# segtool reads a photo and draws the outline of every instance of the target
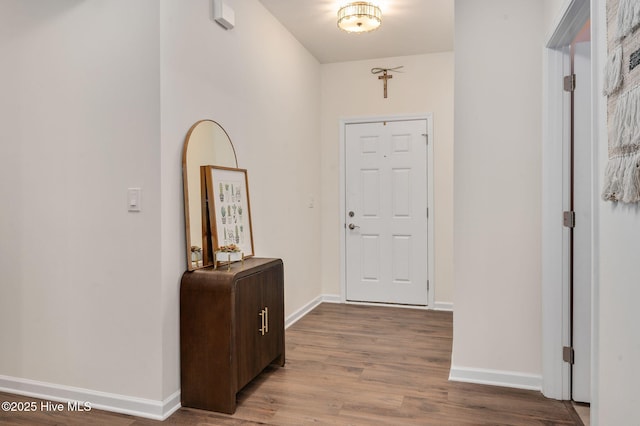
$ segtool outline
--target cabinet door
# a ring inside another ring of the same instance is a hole
[[[280,355],[284,356],[284,299],[283,276],[283,265],[280,263],[269,269],[263,274],[261,279],[263,304],[267,312],[268,326],[268,330],[260,340],[261,363],[265,366],[274,361]]]
[[[256,273],[238,280],[236,284],[236,318],[237,322],[236,335],[236,349],[238,389],[242,388],[258,374],[264,367],[260,355],[261,350],[260,345],[262,318],[261,314],[263,309],[262,304],[262,273]]]

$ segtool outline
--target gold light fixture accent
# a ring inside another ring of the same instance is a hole
[[[337,18],[338,18],[337,24],[339,28],[347,32],[356,33],[368,32],[377,29],[381,24],[382,18],[382,14],[379,7],[369,2],[358,1],[349,3],[338,10]]]

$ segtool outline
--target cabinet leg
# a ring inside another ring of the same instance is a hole
[[[282,367],[285,365],[285,357],[284,353],[282,353],[271,363],[273,364]]]

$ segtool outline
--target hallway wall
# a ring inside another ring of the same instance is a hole
[[[285,317],[294,312],[321,294],[320,231],[320,65],[257,0],[228,2],[235,11],[236,27],[228,32],[212,20],[209,0],[162,0],[161,5],[161,23],[162,185],[162,262],[164,378],[164,396],[179,388],[178,292],[181,274],[185,270],[181,155],[184,138],[191,125],[201,119],[213,119],[224,127],[233,142],[240,167],[248,170],[248,175],[255,255],[283,258],[285,274]],[[309,208],[310,197],[315,199],[314,208]]]
[[[205,117],[219,121],[232,137],[241,167],[248,169],[256,256],[284,258],[287,316],[321,294],[319,252],[320,231],[319,207],[308,208],[309,195],[320,195],[320,65],[257,0],[235,1],[236,29],[226,32],[211,19],[211,1],[143,0],[134,2],[123,0],[9,0],[0,2],[0,93],[0,178],[1,217],[0,230],[0,332],[4,340],[0,358],[0,387],[24,391],[24,383],[44,394],[61,396],[70,386],[109,408],[159,417],[178,404],[180,386],[178,316],[180,278],[186,267],[181,164],[182,143],[191,124]],[[142,212],[127,212],[127,189],[131,187],[142,187]]]
[[[539,389],[541,384],[541,251],[541,129],[543,18],[541,2],[531,0],[455,0],[456,31],[455,45],[454,252],[454,335],[451,377],[462,380],[490,382]]]
[[[640,357],[640,335],[637,331],[637,326],[640,322],[640,311],[636,305],[640,297],[638,252],[640,254],[640,205],[606,202],[597,197],[596,204],[597,211],[596,234],[597,249],[595,256],[599,260],[595,266],[596,282],[593,295],[594,311],[595,374],[592,378],[596,404],[592,404],[592,425],[617,425],[638,424],[640,420],[638,409],[640,405],[640,394],[637,390],[637,385],[640,381],[640,368],[637,361]],[[598,172],[595,191],[598,196],[602,192],[604,171],[608,160],[606,99],[602,94],[603,71],[607,56],[606,43],[606,17],[605,0],[595,0],[592,4],[592,24],[596,32],[594,40],[595,56],[594,73],[596,77],[595,106],[597,119],[594,133],[597,137],[597,160]]]
[[[160,128],[159,6],[156,1],[97,0],[91,1],[69,0],[9,0],[0,2],[0,94],[0,200],[0,334],[3,338],[0,353],[0,375],[7,380],[28,380],[159,400],[161,396],[162,366],[160,279]],[[129,187],[142,187],[142,212],[127,212],[127,191]]]
[[[363,116],[406,115],[432,112],[434,125],[434,199],[435,277],[435,301],[446,306],[451,306],[453,292],[453,51],[431,54],[327,64],[321,65],[322,75],[321,91],[322,95],[321,122],[322,159],[322,256],[323,260],[322,279],[322,289],[325,294],[340,294],[340,234],[344,229],[339,209],[340,143],[339,120]],[[403,65],[402,73],[397,73],[388,83],[388,98],[384,99],[382,82],[369,70],[374,67],[394,67]]]

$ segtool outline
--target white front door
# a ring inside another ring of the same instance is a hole
[[[427,119],[347,124],[345,128],[345,190],[346,300],[426,306],[428,301],[427,286],[427,240],[427,194]]]

